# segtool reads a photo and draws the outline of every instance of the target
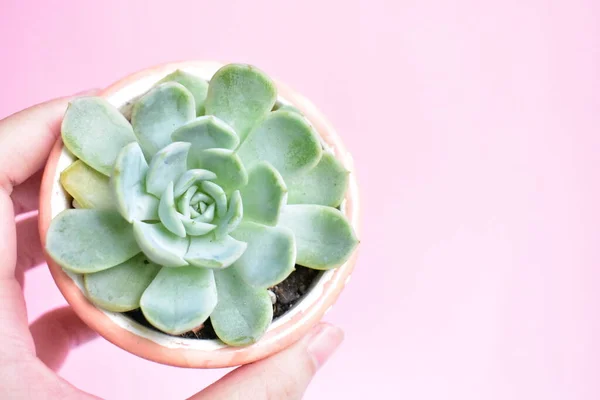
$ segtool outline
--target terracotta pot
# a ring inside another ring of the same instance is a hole
[[[203,340],[179,338],[160,333],[143,326],[122,314],[105,311],[90,303],[84,295],[81,276],[67,272],[46,255],[46,259],[53,277],[61,292],[78,316],[90,327],[112,343],[138,356],[157,362],[180,367],[207,368],[230,367],[249,363],[264,358],[285,348],[299,339],[319,321],[336,300],[349,278],[356,260],[356,251],[347,263],[337,269],[325,272],[307,295],[288,312],[273,322],[264,336],[255,344],[245,347],[230,347],[217,340]],[[177,68],[209,79],[222,64],[213,62],[183,62],[163,65],[138,72],[123,79],[103,90],[100,95],[119,108],[146,91],[156,82]],[[42,243],[45,247],[46,233],[52,218],[61,211],[69,207],[69,199],[59,183],[59,175],[74,159],[59,140],[52,150],[45,169],[41,189],[39,227]],[[303,97],[278,81],[279,101],[292,104],[303,112],[319,133],[324,143],[344,164],[348,170],[353,171],[352,160],[332,127],[315,107]],[[342,209],[358,234],[359,212],[359,200],[355,174],[351,174],[349,188]]]

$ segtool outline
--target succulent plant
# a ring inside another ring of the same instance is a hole
[[[276,87],[269,77],[252,65],[230,64],[218,70],[209,82],[181,70],[167,76],[134,102],[129,121],[122,113],[101,97],[84,97],[71,102],[62,122],[62,140],[77,160],[62,172],[60,182],[79,207],[61,212],[51,222],[46,243],[48,254],[67,271],[82,274],[87,297],[95,304],[109,311],[122,312],[140,308],[148,322],[163,332],[178,335],[201,326],[209,317],[218,337],[228,345],[247,345],[259,339],[271,322],[273,314],[268,288],[281,282],[293,271],[295,264],[321,270],[338,267],[348,259],[358,242],[351,226],[339,209],[348,183],[348,171],[323,147],[316,131],[299,111],[290,106],[278,107]]]

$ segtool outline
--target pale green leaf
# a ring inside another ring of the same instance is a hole
[[[111,188],[109,182],[109,178],[93,169],[80,160],[76,160],[60,174],[60,182],[62,186],[74,199],[79,204],[80,208],[111,209],[115,209],[116,207]]]
[[[285,205],[286,199],[287,187],[280,174],[267,162],[260,162],[251,169],[248,174],[248,184],[240,190],[243,202],[244,212],[244,219],[267,225],[273,226],[277,224],[281,208]]]
[[[61,129],[63,142],[70,151],[89,166],[106,176],[110,175],[116,158],[122,148],[129,143],[136,141],[131,125],[119,111],[104,99],[99,97],[83,97],[71,101],[64,116]]]
[[[273,318],[273,307],[267,290],[253,287],[245,283],[238,274],[237,270],[233,268],[226,269],[214,272],[219,298],[218,303],[211,315],[211,322],[218,337],[225,343],[232,346],[245,346],[256,342],[265,333]]]
[[[161,224],[149,224],[138,221],[133,221],[133,228],[135,239],[142,250],[150,260],[160,265],[167,267],[181,267],[189,264],[183,258],[187,250],[189,242],[188,238],[182,238],[175,235],[169,231]]]
[[[144,186],[148,166],[139,145],[134,142],[124,147],[117,158],[111,179],[111,184],[117,208],[123,217],[130,222],[134,220],[157,220],[159,200],[155,197],[146,193]]]
[[[194,218],[190,218],[183,216],[180,217],[183,224],[185,228],[185,232],[190,236],[198,236],[205,235],[213,230],[218,226],[205,222],[205,218],[203,218],[203,215],[199,215]]]
[[[176,130],[172,135],[173,141],[187,142],[191,143],[190,155],[194,159],[198,158],[198,153],[204,150],[215,148],[220,148],[234,150],[239,144],[239,138],[233,129],[223,121],[213,116],[202,116],[193,121],[186,124]]]
[[[233,264],[232,268],[236,268],[239,275],[246,283],[256,287],[266,288],[276,285],[285,279],[294,269],[296,257],[296,248],[293,234],[289,229],[282,227],[272,227],[244,221],[238,227],[231,235],[236,239],[247,243],[247,249],[237,261]]]
[[[64,268],[77,273],[87,273],[101,271],[115,266],[129,259],[141,251],[135,241],[131,225],[115,211],[88,209],[69,209],[60,213],[52,220],[47,233],[46,250],[53,259]]]
[[[230,235],[223,238],[217,239],[212,235],[204,235],[206,236],[191,237],[188,251],[184,258],[190,264],[194,266],[215,269],[219,269],[228,267],[240,257],[247,247],[246,243],[233,239]]]
[[[319,204],[333,207],[337,207],[341,204],[347,189],[349,177],[349,173],[339,161],[331,153],[323,153],[320,161],[315,167],[303,174],[299,174],[286,179],[287,186],[289,191],[288,196],[288,204]]]
[[[174,196],[177,198],[183,194],[191,187],[205,180],[212,180],[216,179],[216,174],[210,171],[199,169],[190,169],[183,174],[177,181],[174,187]]]
[[[350,224],[342,213],[335,208],[318,205],[288,205],[283,208],[280,216],[279,225],[290,229],[294,233],[297,251],[297,258],[296,263],[310,268],[323,270],[337,267],[343,264],[351,255],[358,244],[358,240]]]
[[[189,218],[194,210],[191,207],[191,199],[195,194],[198,189],[198,186],[190,186],[185,192],[177,201],[177,208],[179,212],[185,217]]]
[[[322,148],[318,135],[315,131],[302,116],[290,111],[276,111],[271,113],[251,132],[246,140],[241,144],[238,153],[245,167],[249,169],[261,161],[268,161],[285,179],[289,176],[307,171],[315,166],[321,158]]]
[[[180,215],[175,208],[173,192],[173,182],[170,181],[161,198],[158,211],[159,217],[162,223],[169,231],[178,236],[184,238],[186,235],[186,228],[180,218]]]
[[[203,193],[199,192],[200,193],[197,193],[192,197],[190,202],[193,204],[199,203],[207,205],[206,204],[207,202],[210,203],[212,199],[210,197]],[[201,211],[204,212],[204,210]]]
[[[210,82],[205,106],[207,115],[214,115],[230,125],[235,131],[243,142],[248,133],[259,121],[263,119],[274,106],[277,96],[275,84],[265,73],[250,65],[230,64],[223,67],[215,73]]]
[[[104,309],[115,312],[126,312],[140,307],[140,299],[143,293],[159,271],[161,267],[147,260],[147,257],[141,253],[126,261],[114,267],[98,272],[84,275],[84,285],[87,293],[87,297],[94,303]]]
[[[225,236],[236,229],[243,217],[243,209],[241,196],[239,191],[235,190],[230,197],[229,204],[226,215],[218,220],[218,226],[215,232],[216,238],[221,238]]]
[[[152,157],[148,170],[146,178],[146,191],[151,194],[160,197],[169,183],[178,180],[187,169],[187,161],[190,144],[182,142],[176,142],[168,145],[159,151]]]
[[[216,206],[217,212],[217,216],[221,218],[226,215],[227,207],[227,197],[225,193],[222,188],[213,182],[209,181],[204,181],[201,186],[205,193],[209,195],[214,199]]]
[[[131,120],[134,132],[147,159],[151,158],[154,154],[171,142],[171,135],[176,129],[195,118],[196,110],[193,96],[184,86],[175,82],[167,82],[153,88],[136,102],[133,108]]]
[[[179,83],[188,89],[194,98],[196,107],[196,114],[200,115],[204,114],[204,104],[206,99],[208,88],[208,82],[205,80],[199,77],[181,70],[176,70],[176,71],[168,75],[159,82],[159,84],[171,81]]]
[[[156,277],[143,294],[140,301],[142,311],[146,319],[154,326],[162,331],[175,335],[179,335],[191,330],[197,328],[205,322],[217,304],[217,292],[212,270],[193,267],[182,267],[177,269],[171,268],[162,268]]]
[[[245,168],[237,154],[230,150],[222,149],[211,149],[204,150],[195,155],[195,158],[190,157],[191,168],[199,168],[211,171],[215,173],[217,177],[214,181],[217,185],[221,186],[225,193],[230,193],[234,190],[246,185],[248,180],[248,176]]]

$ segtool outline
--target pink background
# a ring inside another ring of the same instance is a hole
[[[327,319],[345,328],[347,340],[310,386],[306,399],[378,398],[417,399],[596,399],[600,397],[600,249],[600,191],[598,187],[600,144],[600,8],[596,1],[435,1],[431,0],[299,1],[46,1],[0,0],[0,117],[46,99],[104,85],[141,68],[168,61],[188,59],[214,59],[253,63],[307,95],[332,121],[354,155],[363,196],[363,225],[361,254],[354,277]],[[182,398],[195,392],[226,372],[176,369],[138,359],[99,338],[72,353],[60,374],[83,390],[112,399],[151,398]],[[31,319],[64,303],[45,266],[27,273],[26,293]]]

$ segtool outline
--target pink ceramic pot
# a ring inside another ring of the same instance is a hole
[[[62,294],[80,318],[95,331],[114,344],[138,356],[157,362],[182,367],[205,368],[232,367],[256,361],[286,348],[305,334],[320,320],[336,300],[351,275],[357,256],[356,251],[348,262],[339,268],[325,272],[310,292],[292,309],[272,323],[265,335],[255,344],[245,347],[230,347],[217,340],[200,340],[175,337],[160,333],[143,326],[120,313],[109,312],[96,307],[85,298],[81,276],[65,271],[48,256],[46,258],[52,275]],[[100,95],[118,108],[145,92],[166,75],[178,69],[198,75],[208,80],[222,64],[213,62],[183,62],[163,65],[138,72],[121,80],[102,91]],[[46,233],[53,217],[71,205],[59,182],[60,173],[75,160],[59,139],[52,151],[45,169],[41,190],[39,221],[39,229],[42,242],[45,247]],[[352,159],[345,149],[342,142],[324,116],[306,99],[278,81],[279,101],[294,105],[304,113],[319,133],[326,148],[333,152],[349,171],[353,171]],[[359,197],[355,174],[351,174],[349,188],[342,209],[358,234],[359,214]]]

